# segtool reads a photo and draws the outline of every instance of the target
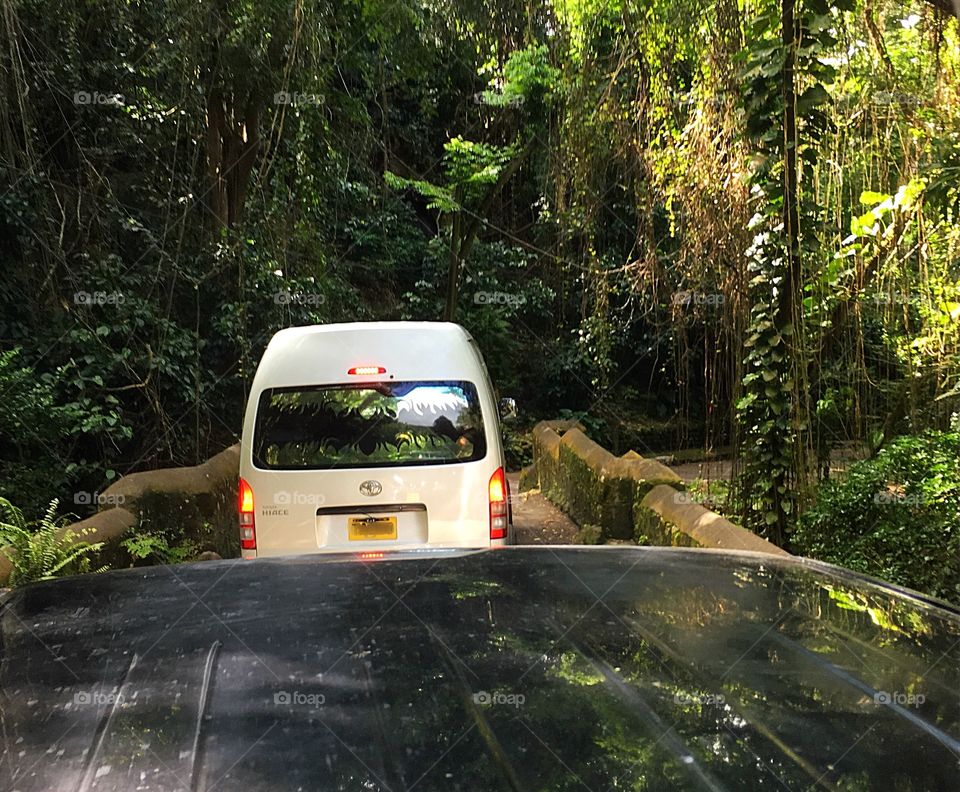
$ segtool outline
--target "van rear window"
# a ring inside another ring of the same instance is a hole
[[[418,381],[414,382],[390,382],[267,389],[260,395],[253,444],[253,459],[258,467],[266,469],[320,469],[401,466],[471,462],[486,456],[486,442],[477,390],[474,384],[461,381]]]

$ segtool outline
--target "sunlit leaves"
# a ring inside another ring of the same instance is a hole
[[[500,107],[516,107],[522,105],[548,103],[554,98],[559,86],[560,71],[550,65],[547,45],[530,45],[509,55],[501,73],[494,76],[490,82],[490,88],[482,93],[483,100],[488,104]]]
[[[498,146],[470,141],[458,136],[449,140],[444,146],[443,170],[447,180],[445,184],[438,184],[418,179],[400,177],[389,170],[383,175],[387,184],[394,189],[411,189],[428,199],[428,208],[444,213],[462,211],[464,199],[476,198],[485,186],[496,183],[506,165],[516,154],[516,148],[512,146]]]
[[[454,184],[488,184],[496,181],[500,174],[501,170],[516,153],[515,146],[499,146],[466,140],[459,135],[448,141],[445,145],[444,169],[448,179]]]
[[[461,208],[459,203],[455,200],[451,191],[445,187],[422,180],[403,178],[387,170],[384,174],[384,180],[391,188],[399,190],[411,189],[428,199],[428,208],[442,212],[450,212],[457,211]]]

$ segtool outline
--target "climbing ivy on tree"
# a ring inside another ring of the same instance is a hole
[[[819,58],[837,43],[831,29],[838,14],[853,7],[853,0],[841,0],[830,7],[825,0],[783,0],[778,4],[769,3],[754,19],[748,44],[740,54],[745,88],[743,105],[746,133],[757,151],[751,164],[751,198],[755,211],[749,225],[756,236],[747,252],[751,305],[745,360],[744,395],[737,404],[743,428],[744,469],[741,479],[745,521],[781,545],[785,544],[808,478],[804,438],[810,427],[803,390],[807,381],[808,349],[803,312],[804,259],[819,256],[818,222],[822,213],[807,194],[806,183],[813,178],[819,140],[829,129],[829,120],[820,107],[830,98],[826,86],[834,79],[834,69]]]

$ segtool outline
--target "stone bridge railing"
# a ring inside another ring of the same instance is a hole
[[[631,451],[618,458],[588,437],[579,423],[570,421],[544,421],[533,428],[534,464],[521,481],[538,484],[543,494],[565,511],[581,526],[599,526],[598,540],[632,540],[641,544],[698,547],[788,555],[784,550],[693,501],[680,477],[667,466]]]
[[[102,542],[101,562],[113,566],[127,566],[133,561],[123,549],[121,542],[134,529],[145,531],[159,531],[172,527],[202,548],[224,557],[239,556],[236,503],[239,468],[239,445],[233,445],[198,466],[162,469],[133,473],[122,477],[101,493],[100,501],[110,505],[89,517],[66,527],[85,541],[93,543]],[[10,562],[4,553],[0,552],[0,586],[6,583],[10,573]]]

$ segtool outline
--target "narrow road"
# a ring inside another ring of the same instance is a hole
[[[732,464],[731,460],[714,460],[710,461],[690,462],[672,465],[669,467],[688,484],[697,479],[726,481],[730,479]]]
[[[517,535],[517,542],[522,545],[537,544],[569,544],[573,542],[579,527],[564,513],[537,491],[519,493],[519,473],[508,473],[509,484],[512,495],[513,521]]]

